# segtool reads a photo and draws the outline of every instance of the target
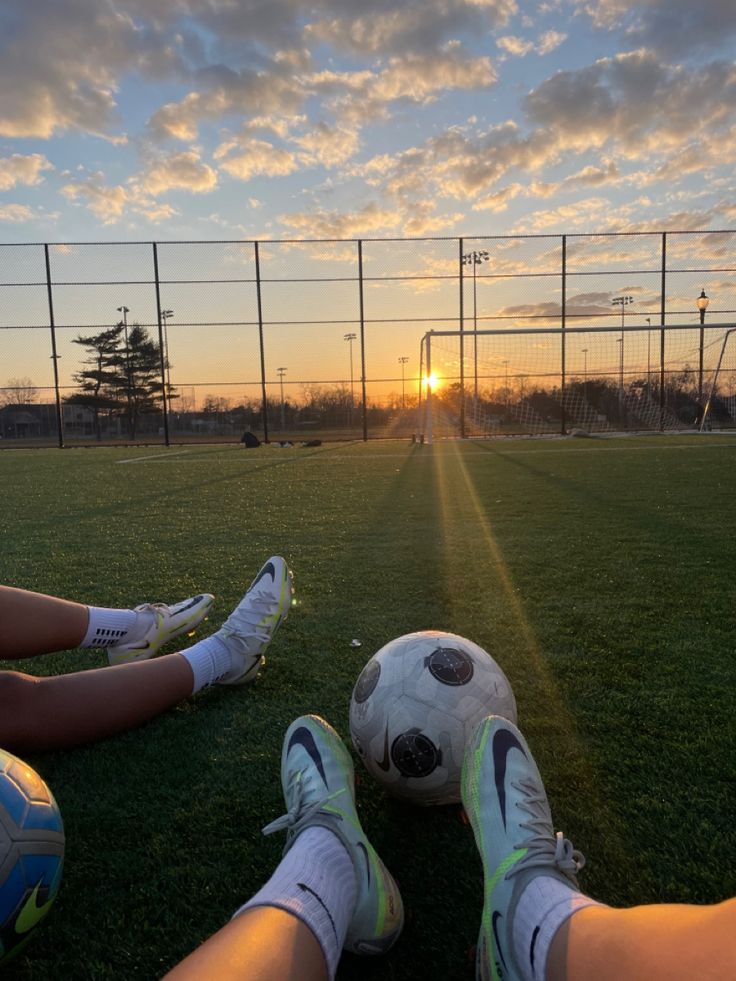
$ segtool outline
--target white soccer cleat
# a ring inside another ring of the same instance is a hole
[[[201,594],[172,605],[160,603],[143,604],[135,608],[135,612],[152,614],[154,620],[144,636],[134,641],[124,642],[107,648],[109,663],[113,665],[152,658],[166,643],[183,634],[191,632],[208,614],[214,602],[214,596],[210,594]]]
[[[233,668],[219,680],[218,684],[243,684],[254,680],[264,659],[262,655],[280,624],[286,619],[291,607],[293,592],[293,576],[285,560],[279,556],[273,556],[263,566],[238,605],[215,635],[228,647],[233,659]]]

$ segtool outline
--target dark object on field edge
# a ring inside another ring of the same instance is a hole
[[[249,431],[247,431],[242,434],[241,441],[245,448],[255,448],[260,446],[261,442],[256,435]]]
[[[322,441],[319,439],[312,439],[314,440],[307,441],[302,444],[304,448],[318,447],[322,445]]]

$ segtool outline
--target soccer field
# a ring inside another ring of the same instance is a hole
[[[383,643],[402,633],[431,627],[464,634],[498,660],[516,692],[520,725],[534,752],[550,798],[554,822],[588,857],[580,887],[607,903],[716,901],[736,893],[733,761],[736,757],[735,438],[710,435],[583,440],[337,444],[311,449],[211,447],[3,451],[0,455],[3,493],[1,581],[106,607],[176,600],[203,590],[217,594],[215,612],[198,636],[220,626],[265,558],[280,552],[294,569],[297,604],[272,645],[263,674],[252,687],[208,690],[144,727],[94,746],[28,758],[54,789],[68,834],[65,873],[54,910],[8,978],[155,979],[219,927],[269,877],[284,841],[259,830],[284,810],[278,774],[283,731],[296,715],[313,711],[328,719],[348,742],[349,693],[363,664]],[[408,915],[403,937],[386,960],[343,958],[339,977],[346,979],[460,979],[474,976],[468,951],[476,941],[482,903],[481,869],[470,830],[456,808],[425,810],[395,803],[364,773],[357,802],[365,829],[401,887]],[[31,673],[52,674],[106,664],[98,652],[74,651],[14,664]]]

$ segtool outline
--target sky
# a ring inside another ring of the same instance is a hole
[[[2,0],[0,7],[0,241],[9,242],[497,235],[622,230],[732,228],[736,223],[736,4],[731,0],[546,0],[315,0]]]

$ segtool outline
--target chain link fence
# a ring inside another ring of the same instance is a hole
[[[421,387],[420,341],[429,330],[458,332],[464,391],[478,402],[478,331],[617,326],[646,330],[669,325],[730,324],[736,319],[736,230],[637,233],[368,240],[0,244],[0,446],[237,440],[248,430],[267,442],[405,436],[416,431]],[[112,332],[109,351],[99,339]]]

